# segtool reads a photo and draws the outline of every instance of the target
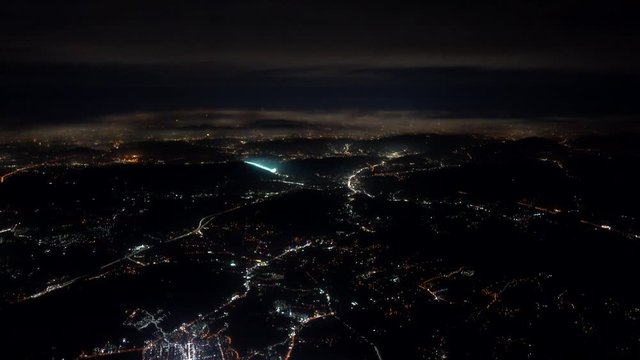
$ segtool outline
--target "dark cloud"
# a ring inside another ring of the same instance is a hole
[[[89,121],[109,115],[216,108],[329,110],[408,110],[447,114],[451,117],[523,117],[580,116],[589,117],[638,115],[633,95],[640,73],[639,26],[640,5],[634,1],[494,1],[486,2],[453,0],[414,2],[328,1],[42,1],[8,0],[0,13],[0,121],[4,127]]]
[[[633,1],[494,1],[486,2],[451,0],[402,3],[395,2],[348,1],[332,2],[311,0],[305,1],[142,1],[21,1],[10,1],[2,9],[2,49],[7,59],[77,63],[146,63],[215,62],[271,67],[281,64],[288,66],[302,66],[351,63],[368,65],[403,66],[459,65],[470,66],[599,66],[637,67],[638,4]]]
[[[266,71],[247,71],[235,69],[158,65],[63,65],[21,64],[6,67],[0,78],[3,84],[0,103],[5,124],[77,123],[104,116],[140,112],[160,112],[195,109],[238,109],[359,110],[404,110],[427,111],[449,117],[513,118],[631,116],[640,114],[634,90],[640,86],[640,77],[636,75],[596,72],[569,72],[553,70],[488,69],[463,67],[391,68],[339,68],[277,69]]]

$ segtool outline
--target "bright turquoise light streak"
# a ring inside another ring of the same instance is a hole
[[[261,169],[264,170],[268,171],[275,174],[277,172],[277,168],[269,168],[263,165],[253,162],[247,161],[243,161],[246,163],[250,165],[252,165]]]

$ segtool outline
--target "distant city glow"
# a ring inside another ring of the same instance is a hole
[[[247,164],[260,168],[260,169],[268,171],[275,174],[277,172],[277,168],[270,168],[261,164],[249,161],[243,161]]]

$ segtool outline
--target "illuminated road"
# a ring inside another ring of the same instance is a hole
[[[363,188],[359,189],[356,185],[358,182],[357,178],[363,171],[369,170],[372,174],[376,168],[385,164],[384,160],[379,163],[372,165],[367,164],[367,166],[358,169],[352,174],[347,178],[346,185],[348,189],[353,193],[351,194],[357,194],[361,193],[371,198],[374,198],[374,196],[370,194]]]
[[[17,229],[18,224],[15,224],[13,227],[0,230],[0,233],[13,232]]]
[[[347,178],[346,187],[354,194],[363,193],[370,197],[372,197],[372,196],[365,192],[356,188],[355,184],[357,176],[362,172],[370,168],[368,167],[364,167],[357,170],[351,175]]]
[[[451,272],[446,274],[438,275],[423,281],[417,286],[424,290],[428,293],[433,297],[434,301],[443,301],[446,300],[437,294],[444,291],[443,289],[439,290],[433,290],[431,284],[436,281],[439,280],[452,277],[463,273],[464,269],[465,268],[461,267]]]
[[[1,176],[0,179],[0,184],[4,183],[5,180],[9,177],[17,174],[24,171],[42,166],[43,166],[49,163],[50,162],[42,162],[44,163],[33,164],[25,166],[26,167],[19,168]]]

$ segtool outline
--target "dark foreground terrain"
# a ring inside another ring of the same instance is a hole
[[[82,147],[65,144],[12,143],[1,146],[0,223],[0,346],[3,359],[305,359],[640,359],[640,292],[636,291],[640,272],[640,206],[640,144],[635,137],[588,137],[561,141],[536,138],[509,140],[457,136],[413,135],[370,140],[328,139],[294,139],[248,142],[238,140],[156,141]]]

